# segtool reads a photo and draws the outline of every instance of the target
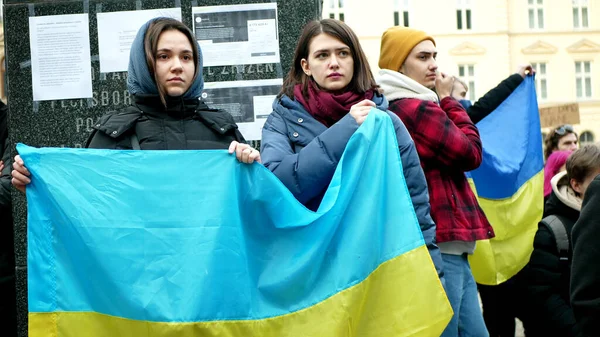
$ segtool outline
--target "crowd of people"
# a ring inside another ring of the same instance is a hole
[[[514,335],[514,317],[523,320],[527,336],[600,336],[600,272],[594,263],[600,256],[600,249],[594,240],[600,237],[600,181],[600,147],[590,144],[578,150],[578,136],[570,125],[559,125],[549,133],[545,141],[546,166],[544,188],[545,205],[544,218],[532,243],[534,250],[528,265],[508,283],[511,287],[476,285],[467,257],[474,252],[477,241],[494,238],[494,232],[464,174],[479,167],[483,159],[481,138],[476,124],[495,110],[534,71],[530,65],[523,66],[474,103],[465,99],[469,87],[460,79],[438,69],[435,39],[423,31],[402,27],[389,28],[382,37],[378,76],[374,76],[356,34],[343,22],[331,19],[310,22],[304,28],[296,46],[292,64],[263,129],[260,152],[246,144],[233,119],[226,111],[212,109],[199,99],[203,88],[202,53],[190,29],[174,19],[157,18],[141,26],[131,48],[127,84],[133,99],[130,107],[101,116],[87,142],[88,148],[156,150],[226,149],[242,163],[259,162],[277,176],[299,201],[312,211],[318,208],[348,141],[374,108],[386,111],[394,126],[404,175],[421,231],[455,315],[441,336],[505,336]],[[32,177],[19,155],[12,160],[4,157],[3,174],[11,169],[12,185],[24,193]],[[513,292],[513,309],[497,312],[504,291]],[[11,134],[12,141],[18,141],[19,134]]]

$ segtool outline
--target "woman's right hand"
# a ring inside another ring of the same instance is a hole
[[[355,119],[356,123],[360,126],[364,121],[367,117],[370,110],[374,107],[376,107],[376,104],[372,101],[368,99],[366,99],[352,106],[349,112],[351,116]]]
[[[20,156],[21,155],[16,155],[14,159],[12,174],[12,181],[13,186],[19,190],[25,193],[25,186],[31,182],[31,180],[29,177],[30,173],[25,166],[23,161]]]

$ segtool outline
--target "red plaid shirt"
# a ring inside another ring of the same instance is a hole
[[[414,140],[428,184],[431,208],[431,215],[437,226],[437,242],[460,241],[475,241],[494,237],[493,231],[466,179],[464,172],[478,168],[482,160],[482,145],[478,130],[468,116],[464,108],[454,98],[448,97],[442,100],[439,106],[434,102],[411,98],[399,99],[391,102],[389,109],[401,118]]]

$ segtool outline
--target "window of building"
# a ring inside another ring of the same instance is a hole
[[[591,66],[591,61],[576,61],[575,64],[576,88],[576,94],[577,98],[592,98],[592,89]]]
[[[573,28],[589,28],[588,13],[588,0],[572,0],[573,12]]]
[[[535,83],[538,100],[547,100],[547,86],[546,67],[547,69],[546,63],[531,63],[533,68],[536,73],[535,79]]]
[[[328,4],[327,8],[324,8],[323,13],[324,18],[328,15],[329,18],[333,19],[337,19],[341,21],[344,21],[344,0],[326,0]]]
[[[409,0],[394,0],[394,26],[400,26],[409,27]]]
[[[528,0],[529,29],[544,29],[544,15],[543,0]]]
[[[468,65],[458,65],[458,72],[459,76],[469,87],[468,91],[469,99],[474,102],[476,99],[475,72],[475,65],[470,64]]]
[[[588,144],[594,143],[595,139],[594,138],[594,134],[590,131],[585,131],[583,132],[582,132],[579,138],[579,141],[581,146]]]
[[[471,6],[471,0],[457,0],[456,19],[457,25],[457,29],[460,30],[466,29],[468,30],[472,29]]]

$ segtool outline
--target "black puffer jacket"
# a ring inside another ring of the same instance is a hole
[[[4,163],[4,168],[1,172],[0,181],[0,299],[0,317],[2,317],[3,327],[7,327],[3,334],[7,336],[16,336],[16,304],[15,281],[15,270],[14,239],[13,223],[11,201],[11,177],[12,161],[11,157],[10,144],[8,140],[8,107],[0,100],[0,158]]]
[[[581,215],[573,229],[572,238],[574,248],[571,285],[571,295],[572,305],[578,322],[585,337],[600,336],[600,220],[600,174],[589,185],[584,197]]]
[[[539,227],[534,239],[534,249],[529,262],[523,270],[516,276],[520,297],[523,302],[521,318],[527,337],[550,336],[573,337],[580,336],[580,331],[575,319],[570,303],[569,289],[570,283],[570,270],[573,250],[569,248],[569,262],[560,261],[560,257],[556,242],[552,232],[545,225],[540,223]],[[566,205],[557,195],[555,189],[550,195],[545,207],[544,217],[551,215],[561,216],[568,236],[570,237],[572,228],[579,216],[579,211]]]
[[[100,118],[88,140],[86,147],[104,149],[132,149],[132,134],[136,134],[141,150],[178,150],[227,149],[231,141],[245,142],[230,114],[221,110],[211,109],[204,103],[195,99],[189,100],[184,100],[180,98],[168,98],[166,109],[157,95],[137,95],[133,96],[134,103],[129,107],[119,111],[108,113]]]

